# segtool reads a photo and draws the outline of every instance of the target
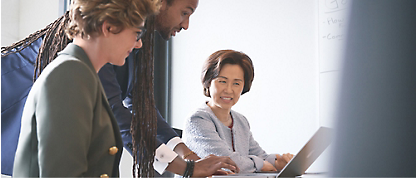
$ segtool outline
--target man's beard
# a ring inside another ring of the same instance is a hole
[[[158,14],[160,15],[156,16],[155,23],[155,29],[164,40],[169,40],[171,37],[171,29],[170,29],[163,27],[164,21],[166,21],[166,19],[160,18],[166,16],[166,14]]]
[[[157,31],[162,38],[167,41],[168,40],[171,38],[171,34],[169,30],[163,29],[165,30],[159,30]]]

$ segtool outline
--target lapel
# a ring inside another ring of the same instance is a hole
[[[68,55],[73,56],[89,66],[90,70],[96,75],[94,75],[95,79],[99,82],[99,88],[100,88],[103,105],[109,114],[112,123],[116,141],[116,145],[120,151],[117,154],[115,162],[116,165],[113,167],[117,167],[117,172],[118,170],[118,165],[120,160],[123,147],[123,143],[121,138],[121,134],[119,129],[118,124],[114,116],[111,108],[109,105],[106,95],[99,78],[90,60],[84,50],[80,47],[72,43],[71,43],[67,45],[67,46],[63,51],[59,52],[59,55]]]

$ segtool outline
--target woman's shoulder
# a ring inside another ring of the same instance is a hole
[[[211,109],[204,103],[205,104],[203,104],[196,108],[192,114],[191,113],[191,118],[198,117],[204,117],[204,118],[209,116],[213,114]]]
[[[72,43],[69,43],[65,49],[58,53],[58,56],[46,67],[44,72],[49,72],[49,71],[46,70],[50,70],[50,72],[54,72],[63,73],[68,71],[68,70],[72,71],[73,75],[88,75],[95,76],[96,72],[90,60],[83,50],[78,46]]]
[[[234,119],[247,120],[245,116],[242,114],[234,110],[232,110],[230,111],[232,116]]]
[[[55,60],[50,63],[42,72],[38,79],[37,79],[35,83],[45,83],[43,82],[59,84],[78,85],[76,84],[85,85],[95,88],[94,86],[98,85],[96,74],[91,70],[89,66],[82,61],[73,57],[60,57],[58,56]]]
[[[53,72],[65,72],[68,70],[70,70],[76,75],[77,72],[85,72],[90,71],[89,66],[82,61],[72,56],[68,56],[64,55],[66,56],[59,56],[49,64],[48,65],[42,73]]]
[[[249,123],[246,117],[242,114],[234,110],[231,110],[231,114],[234,120],[234,122],[241,122],[245,125],[249,125]]]
[[[211,120],[213,121],[216,117],[215,115],[209,106],[204,102],[203,104],[202,104],[198,107],[191,113],[189,119],[188,117],[188,121],[190,121],[202,119],[207,120]]]

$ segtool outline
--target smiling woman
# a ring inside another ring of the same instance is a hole
[[[219,156],[228,156],[235,162],[242,172],[267,171],[272,171],[281,170],[293,156],[292,154],[267,154],[253,138],[248,120],[241,114],[230,109],[238,102],[241,95],[249,91],[254,77],[254,68],[251,59],[244,53],[232,50],[220,50],[210,55],[205,63],[201,77],[205,96],[210,97],[209,101],[204,103],[191,117],[186,120],[183,134],[184,142],[194,151],[199,155],[206,156],[212,154]]]
[[[234,64],[224,64],[217,78],[216,78],[211,81],[211,85],[208,90],[212,95],[212,100],[207,104],[213,109],[229,109],[235,104],[236,104],[243,90],[244,84],[244,72],[242,68],[238,65]]]

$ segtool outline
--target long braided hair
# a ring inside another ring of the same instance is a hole
[[[33,81],[39,76],[45,67],[57,57],[57,53],[63,50],[72,40],[69,39],[65,33],[66,28],[70,21],[69,14],[68,10],[66,13],[48,26],[41,46],[36,60],[34,72]]]
[[[153,52],[155,16],[149,16],[146,21],[145,26],[148,33],[142,38],[143,46],[139,51],[134,62],[134,71],[133,102],[133,116],[130,131],[132,135],[133,151],[134,155],[133,176],[136,176],[136,166],[139,162],[138,172],[139,176],[144,177],[154,177],[154,170],[153,166],[156,144],[157,121],[155,107],[153,83],[154,73]]]

